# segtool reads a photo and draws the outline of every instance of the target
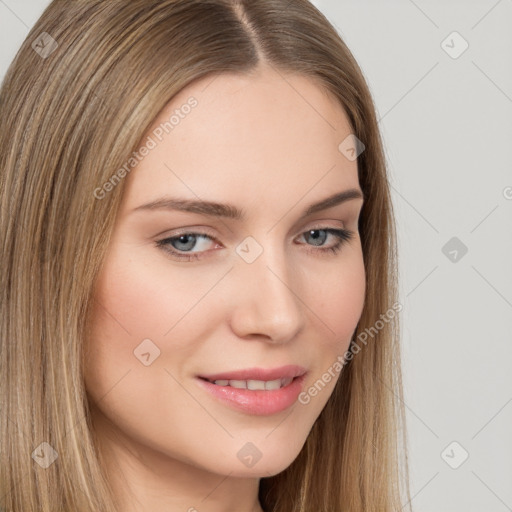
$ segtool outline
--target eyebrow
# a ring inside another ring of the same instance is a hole
[[[164,197],[137,207],[131,212],[140,211],[151,211],[165,209],[163,210],[180,211],[194,213],[213,217],[226,218],[244,222],[245,218],[244,212],[233,205],[207,201]],[[315,213],[338,205],[354,199],[364,199],[362,191],[358,189],[349,189],[330,196],[308,206],[302,213],[302,217],[306,217]]]

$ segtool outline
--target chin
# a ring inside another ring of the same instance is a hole
[[[286,444],[286,440],[282,439],[278,444],[268,444],[259,448],[249,442],[240,449],[238,449],[237,456],[238,459],[235,464],[231,463],[230,467],[226,467],[227,473],[237,477],[262,478],[276,475],[282,472],[292,464],[299,454],[304,444],[296,445]],[[288,438],[288,444],[291,439]]]
[[[280,462],[272,461],[268,461],[264,463],[261,459],[254,467],[243,469],[238,468],[235,470],[227,468],[229,470],[225,473],[232,477],[243,478],[263,478],[275,476],[288,468],[296,458],[289,458]]]

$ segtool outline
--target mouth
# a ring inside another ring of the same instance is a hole
[[[265,383],[295,378],[304,375],[307,371],[304,367],[296,365],[287,365],[274,368],[251,368],[207,375],[200,375],[199,377],[213,383],[220,381],[237,382],[263,382]],[[232,387],[238,387],[236,385]]]
[[[278,390],[291,384],[293,380],[300,377],[282,377],[284,378],[265,381],[263,380],[230,380],[224,379],[212,380],[201,378],[217,386],[230,387],[238,389],[259,390],[268,390],[266,391]]]
[[[278,368],[270,369],[255,368],[205,376],[197,376],[197,380],[202,388],[222,403],[229,406],[242,411],[247,414],[262,415],[270,415],[287,409],[295,403],[302,389],[307,371],[302,366],[291,365]]]

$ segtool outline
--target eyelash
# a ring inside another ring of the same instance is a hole
[[[201,253],[184,254],[170,248],[170,242],[178,240],[182,237],[191,235],[194,236],[207,238],[217,243],[219,243],[214,237],[206,233],[196,232],[184,232],[172,237],[163,239],[156,242],[157,247],[160,248],[175,258],[181,261],[193,261],[201,259]],[[354,232],[344,229],[338,229],[322,227],[318,227],[307,230],[301,234],[305,234],[314,231],[324,231],[335,236],[339,241],[332,247],[308,250],[308,252],[325,254],[326,256],[329,250],[333,254],[337,254],[346,243],[354,237]]]

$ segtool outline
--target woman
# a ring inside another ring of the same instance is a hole
[[[69,2],[54,0],[33,28],[7,73],[0,94],[0,153],[2,262],[1,305],[2,510],[9,511],[247,511],[284,512],[398,511],[408,500],[405,442],[398,339],[395,232],[383,151],[370,92],[351,53],[322,14],[306,0],[84,0]]]

